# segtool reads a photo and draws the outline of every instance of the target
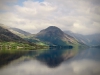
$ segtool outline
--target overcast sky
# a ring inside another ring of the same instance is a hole
[[[100,0],[0,0],[0,23],[13,27],[19,28],[32,33],[36,33],[43,29],[44,29],[49,26],[56,26],[60,28],[65,31],[69,30],[74,32],[76,33],[87,34],[100,33]]]

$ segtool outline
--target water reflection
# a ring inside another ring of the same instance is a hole
[[[97,61],[100,61],[100,48],[90,48],[88,49],[84,49],[86,50],[82,51],[75,56],[72,60],[76,60],[89,59]]]
[[[80,52],[76,55],[77,50],[69,49],[71,50],[52,50],[46,51],[48,50],[44,51],[30,51],[26,54],[24,55],[20,58],[18,60],[12,61],[12,63],[0,69],[0,75],[100,75],[100,49],[87,49]]]
[[[72,54],[72,50],[48,50],[50,51],[45,51],[45,52],[36,57],[36,59],[44,63],[50,67],[56,67],[59,66],[67,57],[67,59],[72,57],[73,55]]]
[[[18,51],[14,51],[16,52],[11,51],[7,51],[9,52],[5,51],[1,52],[0,50],[0,67],[6,64],[7,64],[12,61],[17,59],[27,53],[28,52]]]

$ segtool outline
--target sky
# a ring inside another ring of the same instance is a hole
[[[76,33],[87,35],[96,33],[100,33],[100,0],[0,0],[0,23],[9,26],[19,28],[23,30],[27,31],[31,33],[36,33],[43,29],[47,28],[49,26],[56,26],[60,28],[64,31],[68,31],[68,30],[73,32]]]

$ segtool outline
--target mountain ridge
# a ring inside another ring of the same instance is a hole
[[[9,29],[8,27],[8,30],[17,35],[21,37],[22,38],[24,38],[30,35],[33,35],[30,33],[25,31],[18,28],[14,28],[10,27]]]
[[[99,33],[97,34],[84,35],[71,32],[72,31],[64,31],[65,33],[70,35],[76,39],[77,40],[84,43],[89,46],[100,45],[100,34]]]
[[[38,35],[34,36],[42,41],[49,42],[50,45],[59,45],[66,46],[75,44],[79,44],[78,41],[77,41],[71,36],[66,34],[59,28],[55,26],[51,26],[47,28],[42,30],[38,33],[36,34]]]
[[[10,31],[10,34],[11,32],[13,36],[13,34],[21,38],[22,40],[22,38],[26,40],[27,41],[38,44],[40,43],[43,44],[47,45],[45,44],[52,45],[67,45],[80,44],[84,44],[84,41],[80,41],[78,40],[70,34],[66,34],[59,28],[55,26],[50,26],[45,29],[42,30],[38,33],[34,35],[28,32],[22,30],[18,28],[12,28],[7,26],[6,28],[6,26],[2,24],[1,26],[0,24],[0,26],[9,31]],[[7,39],[8,38],[10,37],[6,37],[6,41]],[[10,38],[11,40],[11,37]]]
[[[1,25],[0,26],[0,42],[9,42],[13,41],[14,42],[25,42],[27,41],[23,39],[9,31],[7,28]]]

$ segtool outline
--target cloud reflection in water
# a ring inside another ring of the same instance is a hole
[[[15,65],[9,66],[7,66],[7,67],[0,70],[0,75],[67,75],[65,74],[70,75],[100,75],[100,64],[99,60],[98,62],[92,60],[88,60],[84,59],[85,60],[72,61],[68,63],[66,63],[66,61],[58,67],[54,68],[50,68],[36,60],[27,61],[14,66]]]

